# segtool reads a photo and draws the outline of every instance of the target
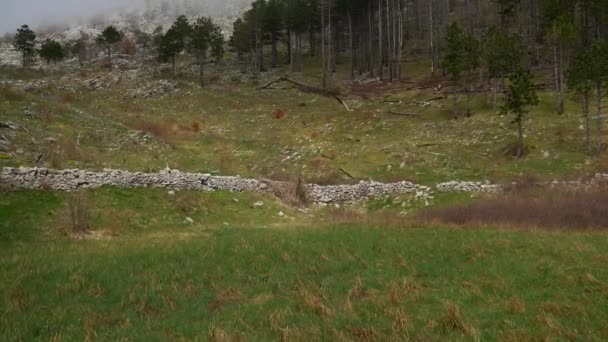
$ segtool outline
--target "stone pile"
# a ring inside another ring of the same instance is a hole
[[[162,97],[176,92],[178,91],[177,84],[174,82],[166,80],[160,80],[137,90],[131,94],[133,98],[141,98],[145,99]]]
[[[334,185],[324,186],[312,184],[305,187],[308,200],[315,203],[326,203],[324,204],[335,203],[353,202],[375,198],[384,197],[389,195],[410,194],[414,194],[416,198],[426,200],[430,198],[431,194],[431,188],[424,186],[415,184],[410,182],[387,183],[382,183],[370,181],[363,181],[355,185]]]
[[[25,92],[32,92],[49,87],[49,82],[44,80],[35,80],[31,81],[17,80],[0,80],[0,86],[4,87],[8,87],[15,88],[21,90]]]
[[[445,193],[450,192],[474,192],[493,193],[497,193],[503,191],[503,187],[500,185],[492,184],[489,182],[482,182],[460,181],[452,181],[448,182],[441,183],[436,186],[437,191]]]

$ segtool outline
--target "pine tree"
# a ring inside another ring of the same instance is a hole
[[[507,77],[521,66],[522,60],[524,53],[524,46],[521,36],[517,34],[509,34],[503,30],[494,26],[489,29],[484,41],[484,50],[483,57],[488,70],[488,77],[493,94],[493,107],[495,112],[497,109],[497,91],[498,85],[494,84],[496,80],[501,80]]]
[[[282,14],[284,10],[282,2],[279,0],[269,0],[266,5],[264,14],[263,19],[263,25],[264,31],[270,34],[272,50],[271,65],[272,68],[277,68],[278,64],[278,43],[283,27],[283,21]]]
[[[111,71],[112,68],[112,50],[115,44],[119,43],[122,40],[123,36],[121,32],[117,30],[114,26],[107,26],[102,32],[96,39],[97,43],[101,45],[106,49],[106,53],[108,58],[108,64]]]
[[[56,41],[51,39],[46,39],[42,44],[39,53],[40,57],[45,60],[48,65],[52,62],[57,62],[65,58],[65,53],[64,49],[62,45]]]
[[[207,57],[209,53],[216,59],[221,59],[224,52],[223,46],[224,42],[221,28],[217,25],[209,18],[202,17],[193,25],[188,47],[193,53],[199,66],[199,81],[201,86],[204,86],[204,65],[207,61]]]
[[[479,43],[471,34],[466,33],[458,24],[454,23],[448,27],[446,53],[443,62],[444,66],[448,72],[455,80],[464,81],[464,88],[467,99],[466,112],[467,116],[471,116],[470,95],[470,84],[472,81],[472,75],[475,69],[479,68],[480,62],[480,52]],[[454,105],[454,114],[457,118],[456,108]]]
[[[516,123],[518,128],[518,141],[515,156],[519,158],[523,157],[524,153],[524,126],[523,128],[524,115],[528,112],[529,107],[538,105],[539,101],[538,97],[536,93],[536,88],[532,80],[532,76],[529,70],[525,69],[521,69],[513,73],[509,78],[509,85],[506,91],[506,98],[501,110],[501,114],[513,114],[515,117],[512,123]]]
[[[36,34],[30,29],[28,25],[22,25],[17,31],[17,33],[14,38],[13,45],[16,50],[21,53],[22,59],[22,65],[24,69],[27,66],[30,58],[34,56],[35,52]]]
[[[185,46],[183,42],[182,37],[178,31],[172,26],[161,38],[159,47],[158,52],[158,58],[160,62],[165,63],[170,62],[172,67],[172,77],[175,78],[176,76],[176,56],[184,50]]]

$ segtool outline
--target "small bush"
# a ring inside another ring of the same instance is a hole
[[[173,124],[162,122],[155,122],[139,120],[138,121],[132,122],[129,126],[134,129],[149,133],[150,134],[167,144],[172,144],[174,137]]]

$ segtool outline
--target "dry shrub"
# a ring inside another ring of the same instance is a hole
[[[514,297],[510,299],[505,303],[506,310],[512,313],[516,313],[518,314],[526,312],[526,308],[525,304],[515,297]]]
[[[43,123],[47,124],[47,125],[52,123],[53,121],[54,116],[53,112],[49,109],[44,109],[38,112],[39,116]]]
[[[191,130],[195,133],[200,133],[201,129],[201,126],[199,122],[195,121],[194,120],[191,124]]]
[[[318,295],[314,292],[300,285],[299,291],[299,295],[300,295],[305,307],[310,310],[314,312],[318,315],[323,317],[327,317],[332,315],[331,309],[327,307],[324,303],[324,299],[322,295]]]
[[[209,336],[209,341],[212,342],[228,342],[243,341],[243,339],[237,335],[233,335],[229,333],[222,329],[216,327],[212,327]]]
[[[494,199],[486,199],[468,204],[439,209],[429,209],[418,215],[418,219],[424,222],[446,223],[460,225],[496,225],[521,228],[572,229],[608,229],[608,216],[606,212],[608,205],[608,193],[604,188],[592,191],[582,192],[553,190],[542,193],[533,193],[517,192]]]
[[[442,331],[447,334],[458,332],[468,336],[475,337],[478,335],[476,329],[467,323],[465,321],[462,315],[459,307],[455,304],[451,303],[446,303],[446,312],[445,316],[440,319],[439,324]]]
[[[289,205],[299,207],[308,205],[309,201],[307,197],[306,188],[306,184],[301,176],[295,179],[284,181],[263,180],[268,185],[271,192],[285,203]]]
[[[211,84],[215,84],[221,81],[222,79],[222,78],[221,74],[217,73],[213,73],[208,79],[208,82]]]
[[[378,339],[378,335],[374,328],[366,328],[354,326],[352,326],[347,329],[348,333],[358,341],[377,341]]]
[[[77,236],[86,234],[90,228],[90,208],[88,196],[86,192],[81,191],[69,194],[66,201],[69,220],[68,234]]]
[[[272,117],[276,119],[283,119],[285,117],[285,113],[284,110],[280,109],[275,109],[272,114]]]
[[[239,290],[233,289],[228,289],[217,294],[215,298],[209,302],[207,307],[209,312],[213,313],[221,309],[224,305],[232,303],[237,303],[243,301],[245,298]]]
[[[121,42],[119,49],[120,53],[126,55],[133,55],[136,53],[137,49],[135,42],[131,39],[127,38],[124,38]]]
[[[139,120],[132,123],[128,126],[134,129],[149,133],[163,142],[172,145],[173,141],[175,137],[172,123],[162,122],[155,122],[149,121]]]
[[[75,100],[75,96],[70,92],[64,91],[60,93],[59,98],[60,102],[64,104],[69,104],[74,102]]]
[[[43,155],[43,160],[45,160],[50,167],[56,169],[62,169],[67,161],[72,160],[82,160],[84,156],[83,152],[79,146],[70,138],[61,138],[60,140],[54,143],[47,148]]]

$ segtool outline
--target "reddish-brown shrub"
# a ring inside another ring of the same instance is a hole
[[[445,208],[425,210],[418,215],[418,219],[424,222],[444,223],[469,226],[476,225],[493,225],[522,228],[575,229],[579,230],[590,229],[608,229],[608,192],[599,190],[587,192],[550,191],[542,193],[527,193],[517,192],[494,199],[479,201],[468,204]]]

